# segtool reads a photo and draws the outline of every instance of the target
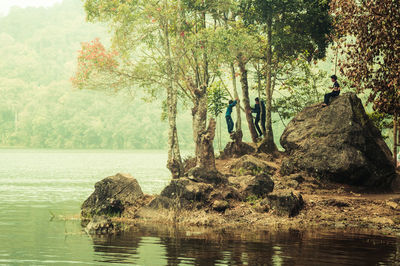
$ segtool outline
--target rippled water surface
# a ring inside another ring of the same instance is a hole
[[[166,153],[159,151],[59,151],[37,150],[0,150],[0,265],[24,264],[29,265],[84,265],[88,264],[99,265],[114,263],[146,265],[328,265],[377,265],[400,264],[398,238],[346,233],[321,233],[290,231],[277,234],[263,231],[252,234],[248,232],[193,232],[177,228],[160,228],[160,226],[141,228],[134,228],[129,232],[116,236],[91,237],[82,232],[77,216],[81,202],[93,191],[94,182],[118,172],[130,173],[137,179],[145,193],[158,193],[169,180],[169,175],[165,167]]]

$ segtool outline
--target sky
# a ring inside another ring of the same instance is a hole
[[[41,6],[46,7],[48,7],[55,4],[55,3],[59,3],[63,1],[61,0],[0,0],[0,15],[5,16],[3,15],[7,15],[9,11],[12,6],[25,7],[30,6],[37,7]]]

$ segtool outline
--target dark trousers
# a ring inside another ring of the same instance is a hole
[[[340,93],[340,91],[333,91],[330,93],[325,94],[324,99],[324,103],[327,105],[329,105],[330,99],[333,97],[337,97]]]
[[[226,116],[227,128],[228,126],[228,131],[230,134],[233,130],[234,124],[232,119],[230,115],[228,116]]]
[[[265,131],[265,127],[266,119],[265,115],[261,116],[261,126],[263,130],[262,132],[259,126],[260,117],[258,114],[255,119],[255,125],[257,132],[258,130],[259,136],[262,136]]]

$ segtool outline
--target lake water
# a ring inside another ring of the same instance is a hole
[[[293,231],[273,233],[264,230],[248,236],[249,232],[221,232],[213,234],[187,231],[181,228],[160,228],[159,226],[133,229],[120,235],[91,237],[83,232],[78,219],[80,205],[90,194],[93,190],[94,183],[105,177],[119,172],[132,174],[139,182],[145,193],[159,193],[169,180],[169,174],[165,167],[166,153],[161,151],[66,151],[32,150],[0,150],[0,265],[104,265],[112,263],[121,264],[152,265],[336,265],[377,265],[400,264],[400,242],[397,238],[362,234],[344,233],[301,232]]]

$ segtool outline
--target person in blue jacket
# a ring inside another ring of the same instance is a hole
[[[233,130],[234,126],[234,123],[231,116],[232,110],[235,105],[239,102],[239,99],[235,99],[233,102],[233,100],[229,100],[229,104],[227,108],[225,116],[227,124],[228,130],[229,133],[231,134]]]

